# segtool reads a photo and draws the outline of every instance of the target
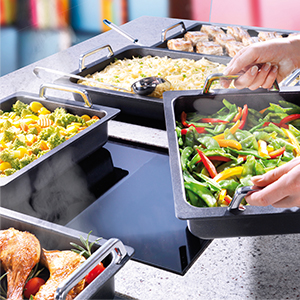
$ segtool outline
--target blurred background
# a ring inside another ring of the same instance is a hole
[[[299,19],[300,0],[173,0],[37,0],[0,0],[0,72],[1,76],[81,42],[109,29],[103,24],[102,19],[108,19],[118,26],[142,16],[151,16],[198,20],[198,21],[263,27],[275,29],[284,29],[294,31],[300,31],[300,17]]]

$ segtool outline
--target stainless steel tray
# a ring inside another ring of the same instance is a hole
[[[69,112],[76,115],[82,115],[86,114],[91,116],[94,115],[98,116],[100,120],[96,122],[83,131],[61,144],[47,153],[18,171],[11,175],[6,177],[0,178],[0,189],[15,181],[15,184],[20,183],[18,180],[26,178],[33,181],[37,175],[39,170],[42,166],[47,167],[59,173],[60,168],[60,164],[67,165],[71,165],[75,161],[79,161],[105,144],[108,138],[107,127],[107,122],[116,116],[121,110],[100,106],[92,104],[90,108],[85,104],[84,100],[88,99],[88,96],[84,89],[59,86],[49,84],[41,85],[41,98],[37,95],[24,92],[18,92],[5,98],[0,100],[0,109],[4,111],[10,111],[13,104],[18,100],[28,104],[33,101],[38,101],[51,111],[59,107],[65,108]],[[45,92],[47,88],[52,88],[71,91],[71,92],[80,96],[83,102],[77,102],[69,100],[65,100],[60,98],[46,98]]]
[[[118,239],[113,238],[108,240],[102,239],[93,248],[94,253],[84,264],[70,275],[65,281],[61,283],[55,295],[55,299],[65,299],[66,295],[70,289],[74,286],[97,264],[102,261],[106,269],[75,298],[77,300],[84,299],[114,299],[115,291],[114,280],[114,276],[134,254],[134,250],[130,247],[126,246]],[[81,244],[80,237],[87,238],[87,234],[72,229],[35,218],[19,213],[0,207],[0,226],[1,230],[7,229],[12,227],[21,231],[28,231],[35,235],[39,240],[42,247],[47,250],[69,250],[73,248],[70,244],[70,242]],[[92,242],[98,238],[90,234],[89,240]]]

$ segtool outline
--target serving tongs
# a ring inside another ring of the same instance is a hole
[[[247,196],[254,192],[260,191],[262,189],[257,187],[251,186],[245,186],[237,189],[228,207],[228,210],[231,211],[244,211],[245,209],[245,207],[241,205],[242,200]]]

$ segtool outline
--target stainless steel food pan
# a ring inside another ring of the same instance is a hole
[[[120,240],[112,238],[108,240],[102,238],[93,248],[93,255],[77,270],[66,280],[60,284],[59,288],[54,299],[65,299],[67,292],[77,283],[97,264],[102,261],[106,269],[75,298],[76,300],[97,299],[114,299],[115,293],[114,276],[134,254],[134,250],[130,247],[124,245]],[[4,230],[12,227],[21,231],[27,231],[35,235],[39,240],[42,248],[49,250],[70,250],[75,248],[69,244],[72,242],[81,245],[80,236],[86,239],[88,234],[68,228],[12,211],[4,208],[0,208],[0,229]],[[95,241],[97,237],[90,235],[89,240],[91,242]]]
[[[118,51],[114,52],[109,45],[105,45],[87,52],[81,55],[79,61],[79,69],[71,73],[82,76],[83,77],[102,70],[117,59],[121,60],[125,58],[131,59],[133,57],[157,56],[162,57],[166,56],[174,59],[183,58],[198,60],[205,57],[214,62],[226,64],[230,61],[230,57],[218,57],[208,58],[207,56],[195,53],[190,53],[171,51],[167,49],[163,49],[147,47],[128,46]],[[101,88],[86,86],[84,86],[92,99],[93,103],[121,109],[121,113],[120,116],[124,115],[129,116],[128,121],[133,123],[135,119],[142,119],[144,118],[164,122],[163,99],[156,98],[148,96],[142,96],[135,94]],[[91,55],[96,56],[94,55],[101,50],[109,52],[108,56],[105,57],[86,65],[85,60]],[[79,85],[76,80],[66,77],[62,77],[55,82],[77,87],[83,85]],[[82,101],[76,94],[74,99]]]
[[[70,113],[80,116],[86,114],[90,116],[96,115],[101,119],[94,124],[58,146],[20,170],[9,176],[0,178],[0,189],[11,183],[24,177],[28,177],[29,181],[34,180],[42,166],[47,166],[59,173],[60,167],[70,165],[75,161],[79,161],[105,144],[108,138],[107,127],[107,123],[119,113],[118,109],[92,104],[90,108],[83,102],[78,102],[56,98],[47,98],[45,93],[47,88],[61,89],[70,91],[69,86],[67,88],[55,85],[48,85],[46,84],[41,86],[41,98],[37,95],[24,92],[19,92],[0,100],[0,109],[4,111],[10,111],[14,103],[18,100],[28,104],[33,101],[40,101],[48,110],[53,111],[59,107],[65,108]],[[86,97],[86,92],[82,89],[78,89],[71,88],[71,92]]]

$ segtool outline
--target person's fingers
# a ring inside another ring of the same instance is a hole
[[[300,165],[300,157],[298,157],[285,164],[266,173],[262,175],[256,176],[255,175],[252,179],[253,184],[259,187],[263,187],[268,185],[279,179],[282,176],[287,173],[291,170],[296,166]]]
[[[237,89],[242,89],[251,86],[251,85],[255,79],[258,73],[259,69],[257,65],[254,65],[249,69],[242,75],[237,79],[234,82],[234,84]]]
[[[252,82],[248,87],[250,90],[255,90],[262,86],[262,85],[265,81],[271,69],[271,63],[268,62],[268,63],[263,64],[254,80]]]
[[[238,73],[246,67],[251,64],[252,64],[252,57],[248,55],[243,55],[247,49],[248,48],[243,48],[233,57],[225,69],[223,73],[225,75],[233,75]],[[245,59],[242,58],[245,57]]]
[[[255,192],[245,198],[247,202],[251,205],[256,206],[265,206],[272,205],[284,199],[289,196],[290,191],[287,189],[283,188],[284,184],[284,179],[285,181],[287,176],[285,173],[283,176],[278,179],[278,180],[267,186],[263,189],[257,192]]]
[[[273,84],[277,77],[278,71],[278,66],[275,65],[274,67],[273,65],[265,81],[261,86],[262,87],[266,89],[268,89],[272,88]]]

